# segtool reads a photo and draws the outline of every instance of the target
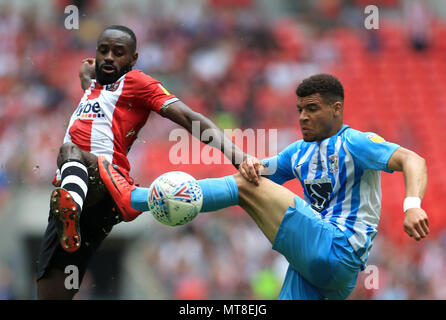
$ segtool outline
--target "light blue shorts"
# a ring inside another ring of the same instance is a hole
[[[282,254],[288,260],[289,265],[281,291],[278,298],[284,300],[346,299],[354,288],[358,274],[361,269],[362,263],[355,253],[343,232],[334,225],[319,218],[308,203],[296,196],[295,201],[295,208],[289,207],[282,221],[273,244],[273,249]]]

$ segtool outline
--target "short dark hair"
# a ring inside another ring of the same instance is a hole
[[[316,74],[305,79],[299,84],[296,90],[296,95],[299,97],[305,97],[310,95],[319,93],[323,99],[327,102],[332,103],[339,101],[344,102],[344,89],[340,81],[336,77],[329,74]]]
[[[125,26],[119,25],[111,25],[104,29],[102,33],[101,34],[108,30],[118,30],[127,33],[130,37],[132,41],[131,49],[132,53],[134,53],[136,52],[136,48],[137,42],[135,34],[131,29]]]

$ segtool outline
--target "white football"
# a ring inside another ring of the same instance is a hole
[[[187,173],[179,171],[172,171],[159,176],[151,185],[149,189],[148,205],[151,212],[156,219],[165,225],[174,226],[183,225],[193,220],[201,210],[203,200],[202,191],[196,179]]]

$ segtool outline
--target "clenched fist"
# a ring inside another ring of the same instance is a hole
[[[428,217],[426,213],[423,209],[419,208],[411,208],[406,211],[403,226],[404,224],[404,229],[407,234],[412,237],[417,241],[421,240],[427,236],[429,232],[429,224]]]

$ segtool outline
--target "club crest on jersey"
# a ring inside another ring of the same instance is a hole
[[[108,91],[114,92],[115,91],[119,88],[120,82],[119,80],[118,82],[117,82],[110,84],[106,85],[105,88]]]
[[[329,169],[330,173],[335,173],[339,171],[339,158],[337,154],[333,154],[328,157],[328,161]]]

